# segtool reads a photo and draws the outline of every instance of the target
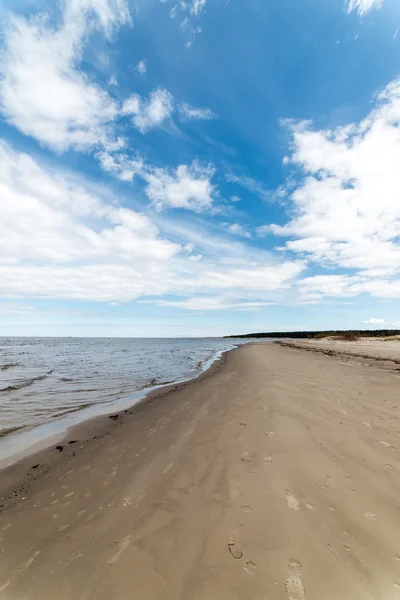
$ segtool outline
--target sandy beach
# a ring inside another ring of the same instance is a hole
[[[112,600],[244,600],[269,598],[276,600],[394,600],[400,597],[400,427],[400,382],[397,362],[323,353],[269,343],[248,345],[229,353],[198,380],[160,392],[130,411],[93,420],[70,431],[67,440],[2,471],[0,483],[0,598],[7,600]]]

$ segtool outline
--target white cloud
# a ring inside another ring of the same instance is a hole
[[[95,186],[69,173],[40,165],[33,158],[15,151],[4,142],[0,143],[0,296],[11,299],[34,297],[54,299],[58,298],[104,302],[125,302],[142,297],[169,294],[210,296],[224,293],[224,300],[242,309],[256,308],[256,303],[272,301],[268,296],[287,290],[305,266],[301,261],[273,263],[268,253],[252,252],[238,241],[204,239],[204,235],[192,240],[186,221],[182,236],[176,228],[169,240],[147,215],[119,205],[115,197],[102,185]],[[154,201],[193,208],[207,205],[212,199],[213,187],[209,180],[213,170],[195,164],[169,173],[162,170],[151,173],[155,180],[148,181],[149,190],[155,193]],[[142,173],[149,175],[148,168],[143,166]],[[160,222],[168,219],[160,216]]]
[[[0,204],[0,292],[2,296],[23,295],[57,296],[75,298],[86,296],[91,299],[104,299],[108,293],[109,299],[129,299],[149,288],[156,292],[156,279],[165,274],[165,266],[172,257],[179,252],[180,246],[160,237],[157,227],[145,216],[132,210],[108,203],[75,182],[66,174],[43,170],[33,159],[24,154],[18,154],[3,142],[0,145],[0,193],[2,200]],[[119,289],[113,290],[106,285],[124,274],[129,280],[124,283],[119,280]]]
[[[0,62],[0,108],[7,121],[28,135],[59,151],[63,151],[70,147],[85,149],[95,145],[107,145],[109,136],[114,134],[109,128],[118,113],[118,108],[114,100],[96,84],[90,82],[88,76],[78,70],[85,39],[93,26],[101,29],[108,36],[115,27],[131,23],[126,0],[70,0],[65,3],[61,26],[56,27],[52,24],[49,16],[44,14],[28,19],[13,16],[4,31],[4,48]]]
[[[216,115],[208,108],[199,108],[193,107],[186,103],[184,103],[179,106],[179,113],[182,120],[209,120],[215,118]]]
[[[213,202],[213,196],[215,193],[215,189],[211,182],[214,170],[210,165],[206,166],[202,166],[195,160],[190,166],[184,165],[180,165],[173,172],[165,169],[155,169],[149,170],[142,175],[147,182],[146,193],[149,198],[156,208],[160,210],[165,207],[178,208],[182,208],[197,211],[202,211],[210,208]]]
[[[104,151],[96,154],[96,158],[98,159],[103,170],[113,175],[122,181],[132,181],[135,176],[141,172],[144,166],[144,160],[139,156],[132,158],[125,154],[116,152],[114,153]]]
[[[346,4],[347,8],[347,13],[351,13],[353,11],[357,11],[358,15],[362,17],[363,16],[373,9],[377,9],[381,8],[383,4],[383,0],[347,0]]]
[[[293,142],[291,162],[304,171],[305,178],[291,195],[293,218],[285,225],[267,225],[262,230],[293,238],[285,243],[285,248],[321,264],[355,270],[361,279],[352,281],[351,286],[345,285],[346,291],[358,289],[379,296],[396,294],[400,282],[394,280],[400,269],[400,171],[398,167],[400,160],[400,81],[396,80],[386,87],[377,99],[377,107],[362,121],[328,131],[313,131],[309,123],[292,124]],[[336,281],[329,276],[329,282]],[[375,286],[379,280],[380,288]]]
[[[372,318],[363,322],[365,324],[377,325],[381,325],[385,323],[385,320],[381,318]]]
[[[193,0],[191,4],[190,5],[190,12],[196,16],[198,16],[205,8],[207,0]]]
[[[147,71],[147,64],[146,60],[140,60],[136,66],[136,71],[141,74],[145,74]]]
[[[235,223],[227,226],[227,228],[232,234],[237,235],[242,237],[251,238],[251,233],[245,230],[245,228],[241,225],[237,223]]]
[[[357,275],[353,276],[344,274],[346,275],[321,275],[310,277],[303,279],[298,283],[303,300],[320,301],[324,296],[337,297],[354,297],[365,293],[378,298],[400,298],[400,280],[377,278],[372,278],[362,275]]]
[[[205,263],[196,273],[196,278],[189,277],[181,279],[180,285],[187,294],[193,287],[197,292],[200,290],[220,290],[248,292],[271,292],[284,290],[289,288],[292,281],[304,270],[305,266],[302,262],[286,262],[274,264],[264,264],[261,262],[251,262],[243,261],[242,265],[236,265],[229,267],[224,261],[220,261],[219,264]]]
[[[205,9],[208,0],[177,0],[173,5],[169,13],[171,19],[179,18],[181,20],[179,24],[180,29],[184,32],[187,38],[185,46],[188,48],[192,45],[197,35],[201,33],[202,29],[198,24],[199,18]]]
[[[200,296],[195,297],[182,300],[176,300],[172,301],[168,300],[158,300],[154,302],[159,306],[177,308],[192,311],[227,310],[235,310],[242,311],[257,310],[273,304],[269,302],[243,301],[237,301],[224,297]]]
[[[127,115],[133,115],[132,121],[135,126],[142,134],[153,128],[159,126],[172,114],[173,108],[173,99],[171,93],[164,89],[158,89],[150,93],[148,100],[143,100],[140,95],[136,94],[129,97],[124,103],[122,107],[122,114]]]

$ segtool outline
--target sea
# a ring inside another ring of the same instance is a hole
[[[226,351],[246,342],[242,339],[204,338],[145,339],[139,338],[0,338],[0,461],[26,450],[60,434],[73,425],[90,417],[123,409],[133,405],[148,392],[160,386],[193,378],[205,370]]]

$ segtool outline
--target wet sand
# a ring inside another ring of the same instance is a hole
[[[400,393],[399,372],[333,356],[271,344],[246,346],[232,352],[207,375],[112,419],[104,417],[70,432],[69,440],[1,472],[0,557],[0,598],[39,600],[100,599],[225,600],[232,599],[321,600],[394,600],[400,596]]]

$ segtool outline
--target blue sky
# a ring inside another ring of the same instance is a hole
[[[0,91],[0,335],[166,336],[219,335],[271,330],[400,327],[400,31],[400,4],[395,0],[240,0],[66,0],[62,2],[4,1],[1,7]]]

